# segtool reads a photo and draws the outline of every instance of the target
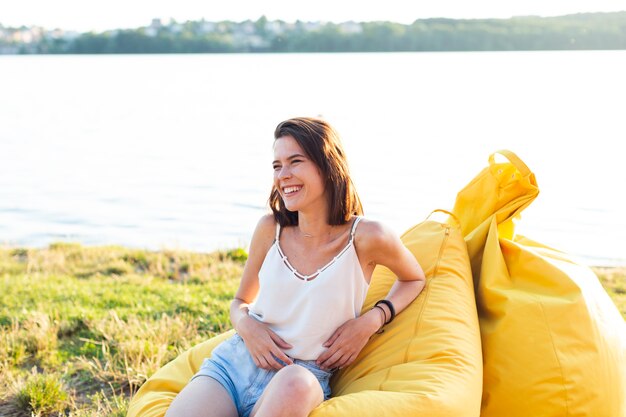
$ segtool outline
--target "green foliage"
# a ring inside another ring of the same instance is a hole
[[[17,260],[22,262],[28,258],[28,249],[24,248],[17,248],[10,251],[10,255],[15,258]]]
[[[46,36],[37,42],[15,45],[9,42],[13,50],[23,53],[72,53],[76,54],[141,53],[311,52],[379,52],[402,51],[484,51],[626,49],[626,12],[590,13],[553,17],[524,16],[507,19],[480,19],[462,20],[438,18],[417,20],[407,25],[391,22],[325,23],[269,21],[263,16],[254,22],[249,20],[238,23],[227,21],[218,22],[190,21],[180,24],[173,21],[168,25],[130,30],[117,30],[100,33],[89,32],[72,39],[62,39]],[[4,32],[10,35],[18,29],[5,28]],[[0,40],[0,46],[7,44],[9,37]]]
[[[243,263],[247,262],[248,254],[245,250],[241,248],[237,248],[227,251],[225,255],[227,259],[230,259],[236,262],[240,262]]]
[[[82,247],[80,243],[72,242],[54,242],[50,244],[49,245],[49,249],[52,251],[63,251],[68,252],[80,250]]]
[[[67,405],[68,395],[58,377],[52,374],[35,374],[30,377],[23,388],[19,390],[16,397],[16,402],[19,409],[30,412],[37,416],[47,416],[56,413],[57,415],[61,414]]]

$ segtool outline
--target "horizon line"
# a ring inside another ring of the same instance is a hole
[[[153,21],[157,20],[161,21],[163,25],[203,21],[214,23],[219,23],[226,22],[239,24],[250,21],[254,22],[264,17],[270,22],[298,23],[296,22],[326,24],[331,23],[335,24],[354,23],[358,24],[367,23],[393,23],[407,26],[413,24],[418,21],[435,20],[440,19],[458,21],[499,20],[509,20],[521,18],[539,18],[544,19],[583,15],[613,14],[626,13],[626,9],[625,10],[609,11],[581,12],[553,15],[538,15],[533,14],[519,15],[515,15],[507,17],[473,17],[459,18],[440,16],[417,18],[410,23],[406,23],[390,20],[344,20],[340,21],[326,20],[309,20],[299,19],[291,20],[276,18],[278,19],[269,19],[264,14],[255,19],[249,18],[242,20],[233,20],[229,19],[215,20],[208,20],[204,17],[200,17],[195,19],[177,20],[172,17],[154,17],[150,19],[150,22],[144,25],[129,27],[120,27],[104,29],[92,29],[88,30],[66,29],[62,27],[54,27],[37,24],[23,24],[16,26],[3,24],[0,20],[0,27],[5,29],[40,28],[46,30],[61,30],[69,32],[88,33],[92,32],[97,33],[102,33],[110,31],[125,30],[131,30],[150,26]]]

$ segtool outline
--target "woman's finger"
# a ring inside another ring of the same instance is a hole
[[[346,360],[342,361],[342,363],[338,365],[338,368],[341,369],[351,365],[354,361],[358,355],[357,353],[353,353],[353,354],[349,356],[348,355]]]
[[[280,370],[281,369],[285,366],[284,364],[280,362],[276,356],[270,353],[271,357],[269,360],[272,366],[272,369],[276,370]]]
[[[327,360],[335,353],[338,348],[333,346],[330,347],[330,348],[325,351],[317,358],[316,363],[319,366]]]
[[[283,349],[289,349],[294,347],[286,342],[275,333],[273,331],[269,330],[269,334],[271,338],[277,346]]]
[[[349,357],[348,355],[345,355],[333,365],[335,366],[333,367],[341,369],[345,367],[347,364]]]
[[[339,358],[333,364],[329,364],[327,367],[327,369],[341,368],[344,367],[346,362],[349,357],[349,355],[348,354],[344,354]]]
[[[339,350],[333,354],[327,359],[318,364],[323,369],[331,369],[335,367],[336,367],[336,363],[343,357],[344,353],[343,351]]]
[[[261,358],[261,362],[262,364],[261,368],[268,370],[270,370],[275,369],[272,363],[265,355],[262,355]]]
[[[272,353],[275,357],[279,359],[284,363],[288,365],[294,364],[291,358],[285,354],[282,350],[279,349],[275,349]],[[281,364],[281,369],[284,365]]]
[[[339,332],[337,338],[328,346],[327,350],[322,353],[318,358],[316,362],[319,365],[324,362],[328,360],[328,358],[332,357],[337,351],[344,349],[345,344],[342,337],[341,339]]]
[[[339,336],[341,332],[340,331],[341,327],[337,329],[333,334],[323,345],[324,347],[328,347],[332,345]]]

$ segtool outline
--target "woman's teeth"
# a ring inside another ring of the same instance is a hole
[[[288,187],[284,188],[284,193],[287,195],[294,193],[300,190],[301,188],[302,187],[295,186],[293,187]]]

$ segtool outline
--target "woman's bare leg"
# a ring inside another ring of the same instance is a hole
[[[200,376],[194,379],[179,393],[170,406],[166,413],[165,417],[237,417],[238,415],[236,407],[227,391],[222,385],[212,378]]]
[[[293,417],[306,416],[323,401],[324,395],[320,384],[314,375],[310,371],[299,365],[290,365],[281,369],[272,379],[255,405],[249,417],[275,417],[288,416]]]

